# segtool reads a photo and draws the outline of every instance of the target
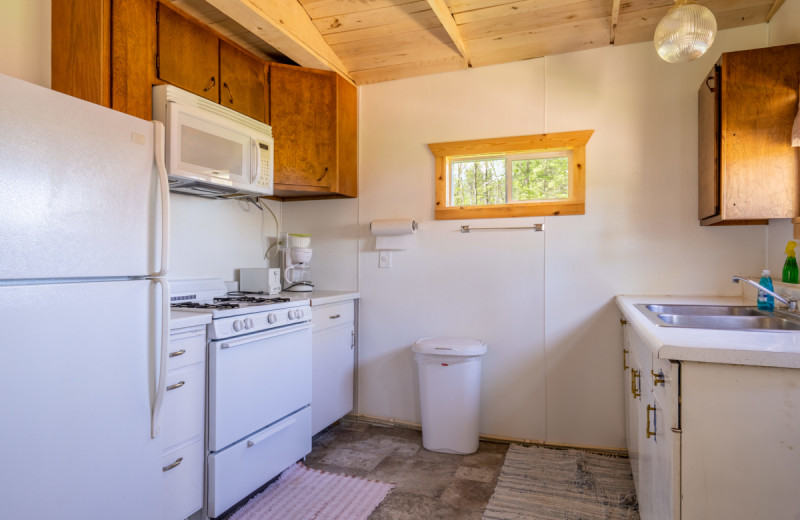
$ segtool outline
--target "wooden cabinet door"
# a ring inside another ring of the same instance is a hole
[[[159,79],[215,102],[219,102],[219,40],[215,35],[163,4],[158,5],[158,75]]]
[[[270,104],[271,124],[275,141],[275,184],[303,186],[320,191],[329,191],[337,177],[336,158],[336,73],[290,66],[271,64],[270,69]]]
[[[225,106],[259,121],[264,122],[268,121],[265,98],[267,94],[265,86],[265,66],[264,62],[245,53],[224,41],[220,41],[219,48],[219,61],[221,88],[220,93],[220,103]]]
[[[358,145],[358,96],[356,87],[337,74],[336,78],[337,92],[337,184],[336,193],[350,197],[357,197]]]
[[[720,151],[719,128],[720,116],[719,107],[721,84],[720,65],[718,64],[710,71],[698,92],[698,177],[699,181],[698,216],[700,220],[718,215],[720,210],[720,184],[719,155]]]

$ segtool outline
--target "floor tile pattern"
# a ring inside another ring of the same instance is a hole
[[[479,520],[493,492],[503,464],[508,444],[481,442],[478,452],[470,455],[459,455],[431,452],[422,447],[421,432],[403,427],[382,425],[359,421],[343,420],[337,425],[317,435],[314,439],[312,452],[306,457],[305,463],[308,467],[396,483],[395,487],[369,518],[373,520]]]

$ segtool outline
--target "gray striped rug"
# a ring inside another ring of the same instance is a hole
[[[635,520],[639,519],[638,507],[629,459],[568,449],[558,449],[512,445],[508,450],[498,483],[483,516],[483,520],[515,520],[530,519],[553,520]]]

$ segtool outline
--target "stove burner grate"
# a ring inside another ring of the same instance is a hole
[[[170,306],[173,308],[184,308],[207,309],[232,309],[239,308],[239,305],[235,303],[225,303],[203,304],[195,302],[184,302],[182,303],[174,303]]]
[[[260,304],[263,303],[268,303],[266,304],[289,302],[290,298],[275,297],[277,298],[270,298],[251,296],[247,296],[246,293],[230,293],[225,297],[220,297],[214,298],[214,302],[229,302],[252,303]]]

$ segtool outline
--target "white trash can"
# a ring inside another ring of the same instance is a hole
[[[480,398],[481,357],[487,352],[486,342],[471,338],[431,337],[418,340],[412,348],[419,372],[423,446],[430,451],[459,454],[469,454],[477,451],[479,444],[479,420]]]

